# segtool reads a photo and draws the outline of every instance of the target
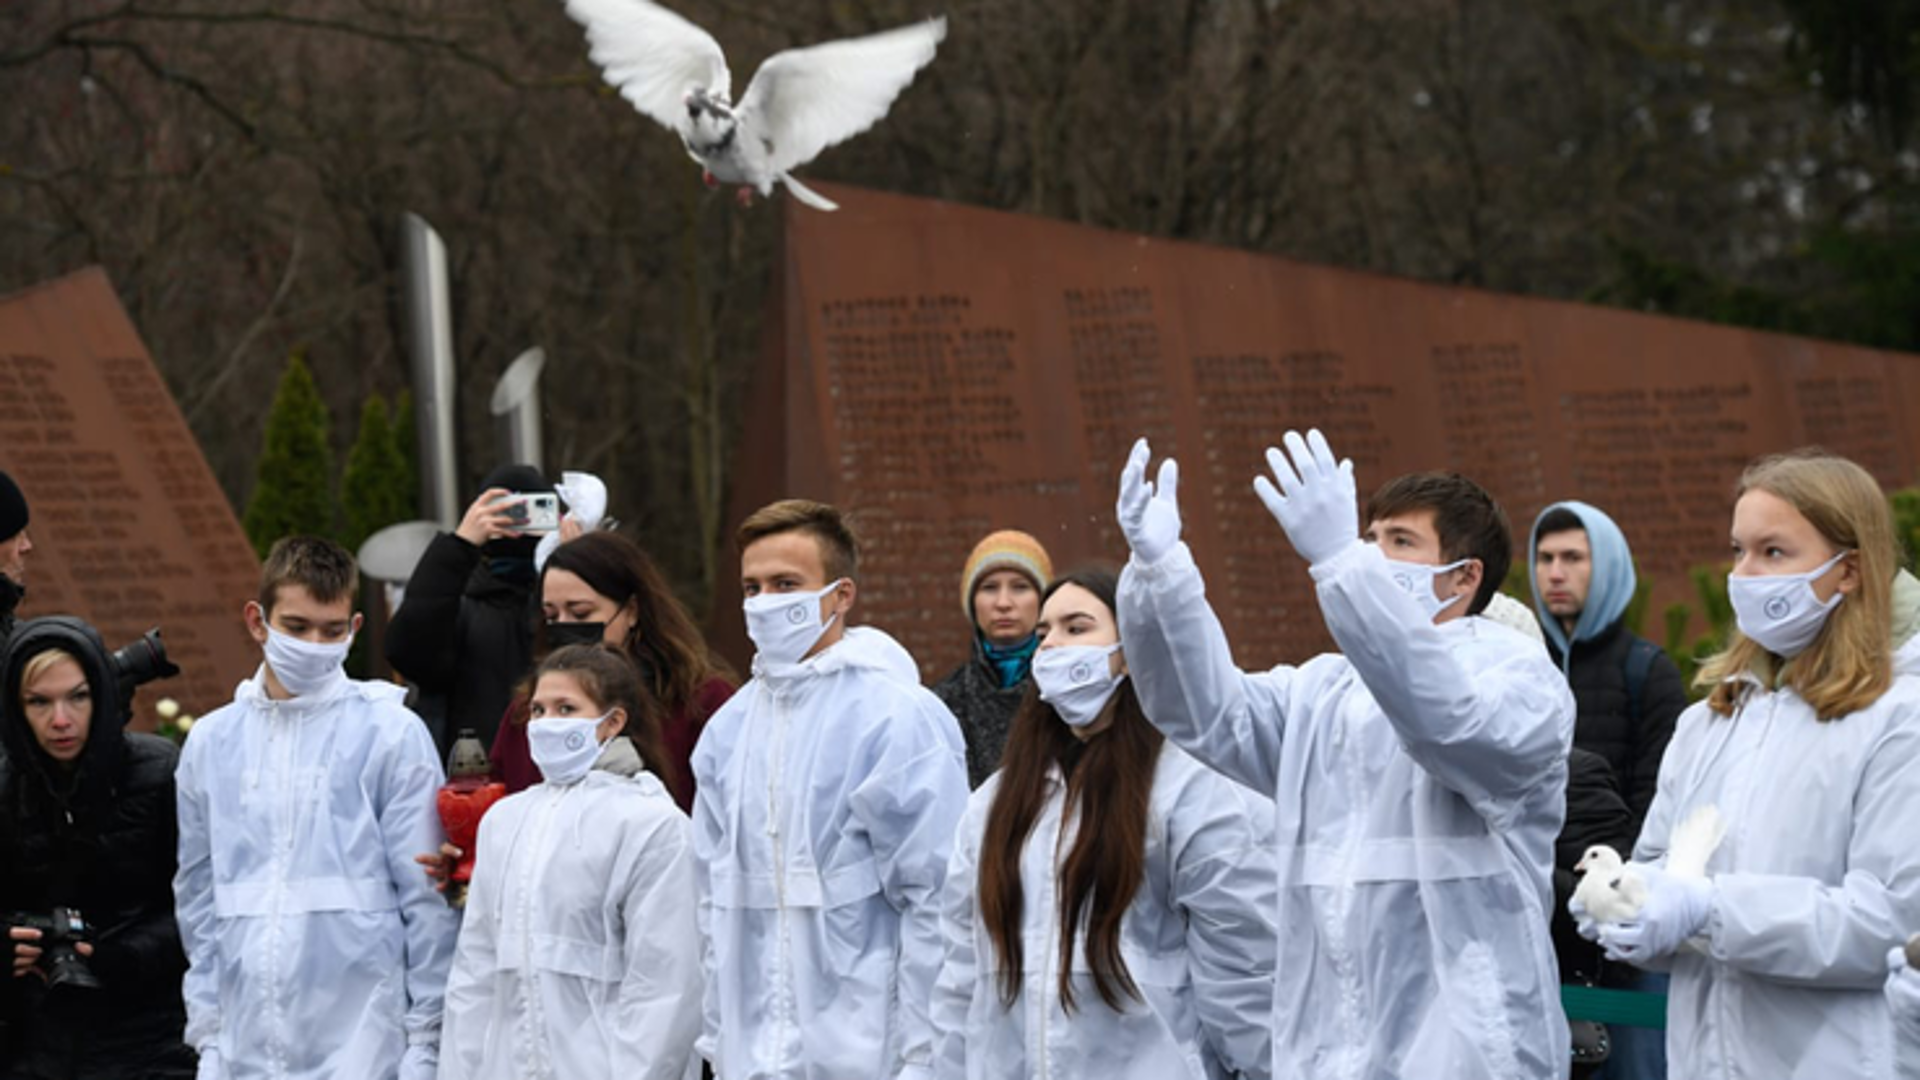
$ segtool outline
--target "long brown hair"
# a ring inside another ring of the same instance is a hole
[[[1808,648],[1777,668],[1780,684],[1794,689],[1822,722],[1837,719],[1875,703],[1892,686],[1892,583],[1901,563],[1887,499],[1873,476],[1848,459],[1812,448],[1760,459],[1745,470],[1736,487],[1736,500],[1752,490],[1764,490],[1792,506],[1835,548],[1852,551],[1857,562],[1858,586],[1831,614]],[[1738,709],[1750,687],[1735,677],[1755,669],[1768,650],[1735,629],[1727,648],[1702,664],[1695,685],[1710,689],[1708,704],[1719,715],[1730,716]]]
[[[642,684],[631,660],[624,654],[604,645],[568,645],[553,651],[541,664],[533,678],[536,689],[540,678],[550,674],[565,674],[575,679],[584,693],[603,710],[625,709],[626,720],[622,733],[631,741],[646,767],[670,788],[676,777],[676,770],[664,749],[658,703]]]
[[[638,544],[624,536],[608,532],[590,532],[555,548],[541,574],[557,568],[575,574],[593,591],[623,607],[630,601],[635,605],[634,625],[623,644],[655,700],[671,716],[694,710],[702,686],[716,678],[734,681],[724,662],[713,655],[690,614],[667,585],[656,564]],[[541,643],[545,640],[544,622],[540,628]]]
[[[1032,687],[1014,717],[982,838],[978,886],[983,921],[1001,964],[999,987],[1003,1003],[1010,1009],[1020,993],[1024,963],[1022,928],[1025,899],[1020,873],[1021,857],[1047,798],[1049,768],[1057,763],[1068,778],[1062,821],[1077,819],[1080,826],[1059,871],[1060,991],[1063,1010],[1073,1012],[1072,958],[1082,918],[1086,924],[1085,952],[1099,998],[1116,1012],[1124,1009],[1123,997],[1141,998],[1120,951],[1122,919],[1144,879],[1149,803],[1163,736],[1145,718],[1129,679],[1116,691],[1112,726],[1083,744]],[[1044,593],[1043,604],[1065,584],[1084,588],[1114,612],[1117,578],[1110,570],[1081,570],[1056,579]]]

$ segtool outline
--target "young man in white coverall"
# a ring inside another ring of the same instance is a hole
[[[1252,675],[1238,670],[1181,532],[1175,463],[1168,459],[1149,485],[1146,440],[1138,442],[1122,476],[1117,515],[1133,552],[1119,590],[1119,618],[1137,691],[1149,719],[1174,742],[1216,770],[1276,800],[1279,958],[1272,1014],[1275,1080],[1530,1080],[1568,1075],[1571,1051],[1548,930],[1553,844],[1563,822],[1566,767],[1575,714],[1571,692],[1538,643],[1479,615],[1506,575],[1512,552],[1507,519],[1484,489],[1457,474],[1416,474],[1391,481],[1370,499],[1362,543],[1351,461],[1337,461],[1318,431],[1284,437],[1291,458],[1267,451],[1278,489],[1263,476],[1255,488],[1311,571],[1323,617],[1341,652]]]
[[[176,914],[190,966],[185,978],[186,1039],[200,1053],[200,1080],[255,1076],[304,1080],[428,1080],[435,1076],[444,992],[458,928],[458,917],[414,863],[415,852],[436,850],[445,839],[434,803],[444,776],[426,726],[402,704],[403,689],[389,682],[351,680],[341,668],[362,618],[354,610],[359,578],[351,555],[332,541],[295,536],[277,542],[265,561],[260,599],[246,604],[245,623],[266,660],[254,677],[239,685],[234,701],[199,720],[185,744],[176,775],[179,824]]]
[[[854,1080],[930,1076],[933,1031],[928,1011],[943,949],[939,903],[953,837],[969,796],[960,731],[948,708],[919,684],[918,669],[905,649],[878,629],[845,625],[857,593],[858,543],[837,508],[804,500],[784,500],[753,513],[738,529],[745,620],[756,649],[751,679],[710,719],[695,750],[694,858],[707,983],[700,1049],[721,1080]]]

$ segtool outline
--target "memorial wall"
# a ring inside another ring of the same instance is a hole
[[[1118,472],[1138,434],[1181,461],[1185,530],[1243,667],[1300,660],[1327,646],[1306,570],[1250,488],[1267,448],[1289,428],[1320,427],[1337,453],[1354,459],[1361,496],[1401,472],[1451,467],[1480,480],[1503,502],[1516,527],[1516,560],[1534,514],[1555,499],[1583,498],[1617,517],[1655,590],[1653,611],[1692,598],[1686,570],[1725,559],[1732,484],[1745,463],[1761,453],[1817,443],[1855,458],[1889,488],[1914,482],[1920,357],[1572,304],[1451,288],[844,187],[822,187],[843,209],[819,214],[785,200],[784,247],[734,480],[733,523],[757,505],[790,494],[827,500],[854,510],[867,545],[857,622],[881,626],[902,640],[931,677],[952,668],[970,647],[958,597],[960,569],[975,540],[995,528],[1022,528],[1043,539],[1058,568],[1127,557],[1112,515]],[[727,546],[713,624],[725,652],[744,660],[734,552]]]
[[[241,623],[242,606],[258,592],[259,564],[185,420],[102,271],[90,269],[0,299],[0,466],[17,481],[30,503],[33,550],[27,558],[28,592],[18,615],[74,614],[98,626],[109,649],[117,649],[157,625],[181,676],[142,688],[136,703],[136,726],[151,729],[153,701],[172,696],[195,716],[230,701],[235,683],[252,674],[260,656]]]

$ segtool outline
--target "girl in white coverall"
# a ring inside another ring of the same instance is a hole
[[[630,660],[601,646],[569,646],[556,650],[538,670],[528,729],[531,751],[545,781],[496,804],[480,824],[476,865],[446,997],[440,1061],[442,1079],[519,1078],[658,1080],[699,1075],[692,1048],[699,1033],[702,981],[688,821],[654,771],[664,759],[655,714]]]
[[[1038,630],[1041,641],[1032,669],[1036,688],[1015,716],[1001,768],[971,797],[956,839],[943,901],[944,961],[934,994],[935,1072],[944,1080],[992,1080],[1033,1076],[1165,1080],[1271,1075],[1269,1018],[1276,941],[1267,917],[1275,905],[1275,878],[1270,848],[1271,803],[1204,768],[1164,739],[1144,717],[1127,676],[1114,613],[1115,575],[1085,570],[1057,580],[1046,593]]]
[[[1705,664],[1699,680],[1712,694],[1681,715],[1631,868],[1647,880],[1648,898],[1633,919],[1581,926],[1617,959],[1672,972],[1667,1031],[1671,1075],[1695,1080],[1866,1080],[1910,1073],[1915,1046],[1897,1041],[1884,992],[1888,951],[1920,922],[1920,846],[1913,843],[1920,792],[1920,681],[1896,670],[1891,654],[1889,609],[1899,556],[1886,499],[1870,475],[1844,458],[1804,453],[1761,460],[1742,475],[1731,530],[1734,563],[1728,591],[1739,627],[1728,648]],[[1663,867],[1674,825],[1708,803],[1716,806],[1727,828],[1702,878],[1668,873]]]

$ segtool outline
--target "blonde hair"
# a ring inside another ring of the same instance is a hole
[[[1779,684],[1800,694],[1821,721],[1835,720],[1873,704],[1892,684],[1891,595],[1900,560],[1887,498],[1874,478],[1851,460],[1816,449],[1806,449],[1762,459],[1747,467],[1736,486],[1736,499],[1753,490],[1765,491],[1791,505],[1834,547],[1854,552],[1859,585],[1834,609],[1810,646],[1778,668]],[[1735,677],[1758,670],[1768,651],[1736,629],[1726,649],[1704,662],[1695,684],[1711,690],[1707,703],[1720,716],[1733,716],[1751,688]]]
[[[58,648],[49,648],[32,655],[23,665],[19,681],[19,685],[23,694],[26,686],[33,682],[52,667],[63,661],[72,662],[85,673],[85,667],[73,654]]]

